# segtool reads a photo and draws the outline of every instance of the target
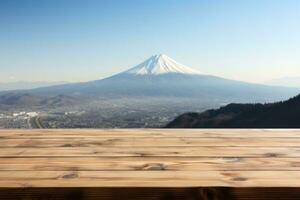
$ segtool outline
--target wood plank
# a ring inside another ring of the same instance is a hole
[[[51,138],[43,139],[34,139],[30,138],[24,139],[8,139],[2,138],[0,141],[0,148],[7,147],[35,147],[39,148],[46,147],[94,147],[104,146],[131,147],[137,146],[152,147],[164,147],[199,146],[199,147],[206,146],[212,146],[249,147],[283,147],[281,146],[290,147],[300,147],[300,138],[233,138],[196,138],[184,137],[178,138],[166,137],[162,139],[160,138],[143,137],[113,138],[109,137],[101,138],[90,137],[80,138],[65,138],[55,139]]]
[[[262,171],[268,171],[272,170],[281,171],[300,171],[300,161],[297,161],[293,158],[246,158],[236,157],[232,158],[192,157],[144,157],[79,157],[81,158],[73,157],[49,157],[31,158],[29,163],[29,159],[23,157],[21,158],[1,158],[0,167],[0,171],[131,171],[166,171],[164,170],[173,171],[224,171],[228,170],[233,171],[255,171],[253,170]]]
[[[0,132],[0,138],[6,137],[9,138],[25,138],[32,137],[49,138],[64,137],[62,138],[71,137],[76,137],[80,138],[89,137],[115,137],[119,138],[126,137],[192,137],[225,137],[230,138],[234,137],[243,138],[261,137],[280,138],[296,138],[294,137],[300,138],[300,133],[298,129],[41,129],[21,129],[2,129]]]
[[[60,171],[0,171],[0,187],[14,188],[15,187],[99,187],[208,187],[217,185],[221,187],[300,187],[300,171],[216,171],[147,171],[147,174],[143,171]]]
[[[291,147],[287,148],[283,147],[213,147],[97,147],[93,148],[87,147],[78,147],[74,148],[66,147],[57,147],[53,148],[49,147],[50,148],[1,148],[0,157],[70,157],[147,157],[152,156],[163,157],[184,157],[188,156],[193,157],[296,157],[300,157],[300,147]]]
[[[22,188],[35,187],[41,188],[58,187],[66,188],[71,187],[102,187],[125,187],[129,188],[140,187],[239,187],[300,187],[300,130],[236,129],[221,130],[217,129],[173,129],[169,130],[163,129],[106,129],[96,130],[68,129],[64,130],[0,130],[0,187]]]

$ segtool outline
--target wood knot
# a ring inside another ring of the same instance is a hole
[[[248,179],[244,177],[236,177],[231,180],[236,181],[246,181]]]
[[[268,157],[278,157],[278,154],[274,153],[266,153],[265,156]]]
[[[73,147],[73,145],[71,144],[65,144],[60,147]]]
[[[165,170],[165,166],[163,164],[159,163],[147,163],[149,164],[145,164],[142,168],[142,170],[149,170],[156,171]]]
[[[73,173],[71,173],[66,174],[60,177],[63,179],[71,179],[78,178],[78,174],[75,172],[71,172]]]

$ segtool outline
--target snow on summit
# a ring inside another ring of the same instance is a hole
[[[167,56],[163,54],[159,54],[161,55],[155,55],[146,60],[142,63],[126,71],[125,72],[125,73],[139,75],[157,75],[169,73],[193,74],[204,74],[201,72],[193,69],[183,65],[179,63]]]

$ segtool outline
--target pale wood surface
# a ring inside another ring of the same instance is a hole
[[[294,129],[279,129],[275,130],[251,129],[157,129],[81,129],[74,130],[67,129],[63,130],[0,130],[0,187],[4,188],[43,187],[133,187],[224,187],[300,187],[300,130]]]

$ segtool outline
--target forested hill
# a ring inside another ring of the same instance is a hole
[[[202,113],[187,113],[182,115],[178,117],[167,125],[167,128],[300,128],[300,95],[299,95],[286,101],[274,103],[262,104],[230,104],[215,110],[209,110]]]

